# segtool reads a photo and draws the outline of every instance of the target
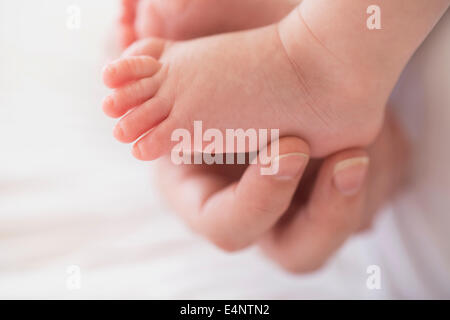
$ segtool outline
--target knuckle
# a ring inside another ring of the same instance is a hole
[[[246,208],[245,208],[244,212],[250,212],[256,216],[269,216],[274,214],[280,212],[280,210],[284,212],[288,209],[288,203],[284,204],[282,203],[278,203],[269,197],[264,197],[266,198],[258,199],[258,201],[254,201],[250,198],[245,204]]]

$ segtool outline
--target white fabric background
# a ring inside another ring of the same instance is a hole
[[[413,141],[413,172],[409,188],[404,196],[393,203],[394,214],[386,216],[380,223],[377,236],[377,245],[384,254],[384,269],[390,271],[392,295],[408,298],[450,298],[450,146],[449,142],[450,132],[450,9],[445,15],[410,62],[400,80],[392,99]]]
[[[0,0],[0,267],[0,298],[282,298],[372,298],[402,296],[388,276],[392,267],[385,263],[375,246],[378,233],[361,236],[348,243],[322,272],[307,276],[294,276],[286,274],[265,260],[256,249],[233,255],[224,254],[189,232],[164,205],[151,181],[151,165],[138,162],[130,156],[129,148],[114,141],[111,134],[113,123],[101,113],[100,102],[106,92],[101,83],[101,69],[113,51],[112,40],[116,1],[62,0]],[[372,264],[383,266],[383,290],[373,291],[366,289],[366,267]],[[75,291],[67,290],[67,269],[71,264],[81,267],[82,288]],[[81,8],[81,30],[71,30],[66,27],[67,7],[73,3]],[[402,268],[407,259],[398,261],[398,268]]]

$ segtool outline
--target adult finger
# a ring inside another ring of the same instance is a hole
[[[309,159],[309,147],[301,139],[288,137],[279,140],[279,151],[277,155],[273,155],[270,162],[275,174],[261,175],[263,169],[267,169],[261,162],[249,165],[239,181],[227,185],[226,181],[208,173],[201,174],[192,171],[188,174],[192,177],[177,185],[177,193],[181,196],[172,195],[172,201],[178,201],[178,206],[183,218],[194,230],[203,235],[219,247],[227,251],[234,251],[242,249],[251,244],[260,236],[269,230],[287,210],[290,204]]]
[[[262,239],[261,245],[266,253],[286,269],[292,272],[309,272],[320,268],[334,252],[344,243],[347,238],[357,230],[363,218],[365,209],[367,188],[366,179],[369,163],[369,159],[365,150],[350,150],[341,152],[326,159],[320,168],[317,179],[309,199],[305,205],[291,208],[289,213]]]

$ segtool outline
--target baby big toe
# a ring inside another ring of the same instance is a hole
[[[166,101],[160,98],[156,97],[145,102],[145,103],[133,110],[122,119],[120,121],[116,126],[114,130],[114,135],[120,142],[129,143],[134,141],[147,132],[166,118],[170,111],[170,106]]]
[[[169,117],[139,140],[135,144],[133,148],[132,152],[135,157],[140,160],[147,161],[154,160],[164,155],[169,153],[172,148],[175,144],[171,139],[172,134],[175,130],[179,128],[179,125]]]

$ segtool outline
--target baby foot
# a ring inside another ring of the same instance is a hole
[[[126,47],[136,40],[154,36],[173,40],[190,39],[213,34],[232,31],[254,28],[277,22],[290,12],[301,0],[178,0],[122,0],[121,37],[123,46]]]
[[[116,91],[104,100],[104,112],[113,117],[123,117],[116,126],[114,134],[118,140],[129,143],[139,139],[134,145],[133,153],[136,158],[143,160],[152,160],[168,153],[176,143],[171,141],[172,132],[180,127],[192,131],[194,120],[202,120],[204,130],[215,128],[225,134],[225,129],[279,129],[281,136],[293,135],[304,139],[310,144],[313,157],[321,157],[346,148],[369,145],[378,134],[383,118],[383,107],[389,94],[374,89],[373,81],[337,58],[321,46],[294,12],[280,24],[249,31],[221,35],[183,42],[172,42],[159,39],[146,39],[132,46],[123,58],[107,66],[104,73],[104,82]]]
[[[127,47],[137,40],[137,36],[135,27],[136,19],[137,5],[139,0],[121,0],[121,14],[119,20],[119,39],[121,47],[125,48]]]

